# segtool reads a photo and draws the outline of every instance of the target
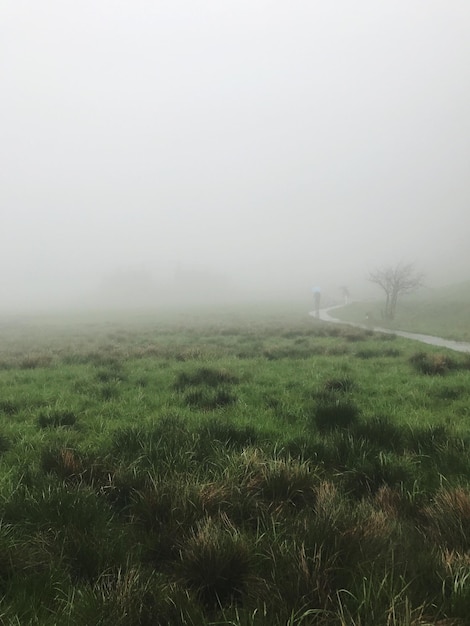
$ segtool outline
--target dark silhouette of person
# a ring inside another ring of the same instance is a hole
[[[314,296],[313,294],[314,300],[314,315],[316,318],[320,318],[320,308],[321,292],[319,288],[314,288]]]

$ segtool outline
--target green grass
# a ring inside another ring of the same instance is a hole
[[[365,331],[319,323],[302,311],[272,313],[253,311],[206,315],[151,316],[66,319],[30,319],[21,326],[2,326],[0,389],[0,622],[5,624],[70,625],[201,625],[385,625],[465,624],[470,606],[470,562],[468,558],[470,523],[470,370],[467,356]]]

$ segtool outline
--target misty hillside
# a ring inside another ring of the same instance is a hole
[[[335,316],[342,320],[363,323],[367,313],[376,325],[398,329],[434,335],[452,339],[466,341],[470,340],[470,281],[465,281],[436,288],[423,288],[419,292],[402,297],[398,305],[396,317],[392,322],[383,319],[383,311],[384,299],[379,292],[373,301],[354,302],[346,307],[335,311]]]
[[[421,299],[432,300],[451,301],[456,303],[459,302],[470,302],[470,280],[461,282],[434,289],[423,289],[414,297]]]

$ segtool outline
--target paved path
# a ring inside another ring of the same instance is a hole
[[[392,334],[409,339],[432,345],[446,348],[460,352],[470,353],[470,343],[456,341],[428,335],[388,329],[380,327],[344,321],[334,317],[329,313],[337,308],[340,308],[344,305],[339,305],[320,310],[320,320],[335,323],[339,323],[377,332]],[[315,316],[314,312],[310,312],[310,315]]]

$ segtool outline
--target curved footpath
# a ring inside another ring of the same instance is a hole
[[[344,305],[337,305],[335,306],[320,310],[320,320],[328,322],[337,323],[388,334],[392,334],[409,339],[432,345],[450,349],[456,351],[461,352],[470,353],[470,343],[456,341],[428,335],[397,330],[393,330],[375,326],[343,321],[330,315],[330,312],[337,308],[340,308]],[[314,312],[309,312],[311,316],[315,317]]]

